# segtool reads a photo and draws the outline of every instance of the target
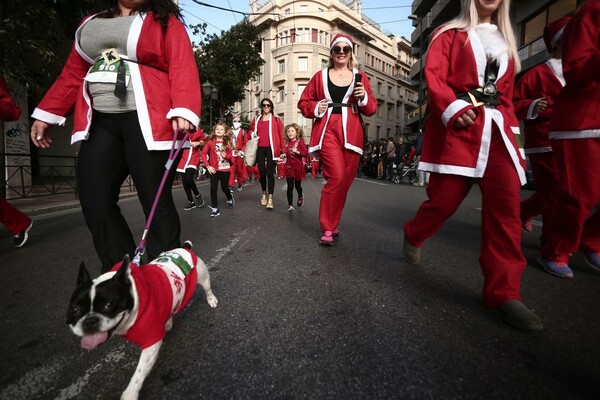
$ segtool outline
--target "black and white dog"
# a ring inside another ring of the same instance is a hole
[[[120,335],[141,347],[142,351],[136,370],[121,398],[124,400],[137,399],[144,381],[155,364],[165,333],[171,329],[173,315],[183,309],[191,298],[198,283],[203,287],[208,304],[214,309],[218,302],[211,289],[209,272],[204,262],[191,251],[192,244],[188,240],[183,247],[162,253],[149,264],[140,266],[132,265],[128,255],[110,271],[92,280],[84,264],[80,266],[77,288],[72,295],[67,316],[67,322],[72,331],[81,338],[81,347],[90,350],[101,344],[114,334]]]

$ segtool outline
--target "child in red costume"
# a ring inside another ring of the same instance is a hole
[[[235,203],[232,191],[230,191],[228,185],[232,156],[232,143],[229,128],[225,123],[218,123],[213,128],[212,134],[209,137],[202,151],[202,159],[207,168],[210,177],[211,191],[211,217],[216,217],[220,215],[217,196],[218,185],[220,181],[222,191],[224,192],[227,198],[227,203],[229,208],[233,208]]]
[[[293,192],[295,187],[298,194],[297,207],[302,207],[304,198],[303,196],[302,181],[305,177],[305,170],[303,158],[308,156],[308,150],[306,145],[303,140],[303,131],[298,124],[294,123],[286,126],[284,130],[287,138],[284,151],[285,159],[284,169],[287,185],[288,212],[294,212],[293,201]]]
[[[545,232],[549,230],[559,206],[558,195],[560,180],[548,134],[554,101],[564,86],[561,57],[561,39],[562,33],[570,17],[564,17],[547,25],[544,30],[544,40],[548,53],[553,56],[545,62],[535,67],[524,74],[516,85],[513,100],[517,117],[525,123],[525,152],[530,161],[536,187],[536,191],[527,199],[521,202],[521,218],[523,230],[530,233],[532,229],[531,221],[535,215],[542,213],[543,224],[541,240],[545,240]]]

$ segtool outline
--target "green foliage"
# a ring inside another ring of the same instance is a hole
[[[64,63],[68,51],[77,25],[91,6],[93,0],[38,0],[34,1],[12,0],[1,0],[0,5],[0,61],[0,74],[9,81],[15,81],[29,88],[31,92],[41,93],[49,81],[54,78]]]
[[[209,34],[204,34],[206,25],[200,25],[191,27],[195,34],[201,33],[205,37],[197,46],[196,58],[202,83],[208,81],[219,91],[219,117],[224,118],[225,110],[244,99],[246,86],[251,79],[260,73],[260,68],[264,63],[256,45],[259,41],[259,29],[245,20],[231,27],[230,30],[221,32],[221,35]],[[211,100],[205,97],[203,109],[207,110],[211,104]]]

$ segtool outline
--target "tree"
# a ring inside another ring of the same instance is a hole
[[[17,82],[29,89],[30,93],[40,93],[44,91],[44,87],[57,75],[65,60],[73,39],[73,35],[79,22],[91,7],[93,0],[41,0],[33,1],[11,0],[1,0],[0,7],[0,74],[10,81]]]
[[[259,73],[264,61],[260,56],[257,44],[260,40],[259,29],[245,19],[232,27],[228,31],[224,31],[218,36],[214,34],[204,35],[206,25],[191,26],[195,34],[201,33],[205,36],[199,44],[196,59],[202,83],[208,81],[219,91],[219,115],[222,120],[227,109],[245,98],[245,88],[249,81]],[[202,107],[205,111],[211,106],[210,102],[208,107]]]

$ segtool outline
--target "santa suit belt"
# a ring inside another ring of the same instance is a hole
[[[339,107],[347,107],[351,108],[353,113],[357,114],[359,112],[358,107],[356,103],[328,103],[328,108]]]

